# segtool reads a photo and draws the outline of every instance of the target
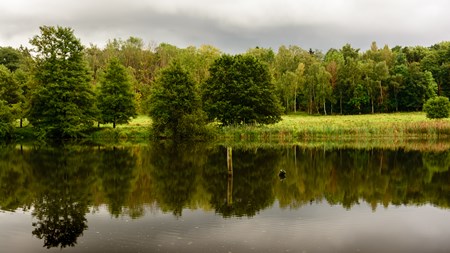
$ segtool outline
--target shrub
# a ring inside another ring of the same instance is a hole
[[[439,96],[437,97],[431,98],[425,103],[423,107],[423,111],[426,112],[426,117],[432,119],[445,118],[449,117],[450,111],[450,103],[448,97]]]

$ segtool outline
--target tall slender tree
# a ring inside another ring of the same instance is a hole
[[[136,116],[136,109],[134,95],[132,89],[131,78],[127,72],[127,69],[116,59],[112,59],[107,66],[104,74],[101,80],[99,90],[97,97],[98,102],[97,106],[100,112],[100,122],[105,123],[113,123],[113,128],[115,128],[117,124],[127,124],[131,117]]]

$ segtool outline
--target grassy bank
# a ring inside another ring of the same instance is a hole
[[[424,140],[450,138],[450,119],[436,120],[427,119],[424,113],[395,113],[393,114],[350,115],[340,116],[336,115],[330,116],[292,115],[283,116],[283,120],[276,124],[264,126],[235,126],[225,127],[220,130],[220,138],[224,138],[230,140],[241,140],[264,141],[276,139],[280,141],[289,141],[345,140],[401,140],[420,139]]]
[[[272,125],[256,125],[220,127],[215,130],[215,140],[221,142],[276,142],[299,143],[365,143],[369,142],[375,145],[379,143],[385,145],[391,143],[396,146],[399,142],[415,140],[419,141],[433,141],[450,139],[450,119],[436,120],[427,119],[424,113],[396,113],[392,114],[354,115],[313,116],[304,114],[284,115],[282,121]],[[88,139],[95,142],[107,142],[121,140],[140,142],[148,141],[151,137],[150,128],[152,123],[150,118],[144,115],[140,115],[127,124],[118,126],[114,129],[110,123],[92,129],[88,134]],[[31,126],[27,125],[21,129],[17,128],[19,136],[33,137],[33,130]]]
[[[88,140],[89,139],[96,142],[100,142],[116,140],[124,140],[145,141],[150,139],[150,134],[151,120],[148,116],[140,115],[135,118],[131,120],[128,124],[116,125],[116,128],[113,128],[113,124],[103,124],[99,127],[92,130],[89,134]]]

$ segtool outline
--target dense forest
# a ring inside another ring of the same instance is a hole
[[[10,121],[31,118],[32,125],[44,125],[48,123],[40,119],[48,114],[47,102],[53,96],[64,98],[68,101],[79,99],[79,103],[87,108],[81,108],[79,114],[61,118],[52,118],[61,121],[57,127],[63,128],[64,124],[79,125],[94,117],[99,123],[116,123],[116,116],[112,114],[97,116],[90,109],[91,98],[97,95],[102,84],[113,84],[118,81],[105,79],[112,60],[117,61],[118,69],[123,72],[122,77],[131,88],[133,103],[128,103],[129,114],[117,116],[120,123],[126,123],[127,115],[132,116],[136,113],[149,114],[149,99],[160,72],[175,62],[186,71],[199,90],[210,76],[211,65],[225,55],[220,49],[210,45],[182,48],[166,43],[146,45],[143,39],[132,37],[125,40],[119,39],[108,40],[104,49],[92,44],[86,47],[73,36],[71,43],[62,43],[54,38],[65,29],[44,27],[40,36],[36,36],[29,41],[35,48],[14,48],[6,46],[0,48],[0,124]],[[295,45],[281,46],[277,49],[255,47],[240,55],[254,58],[268,68],[270,81],[275,87],[274,92],[285,113],[302,111],[311,114],[352,114],[409,111],[419,111],[427,99],[437,96],[450,96],[450,42],[442,42],[428,47],[420,46],[409,47],[397,46],[391,48],[386,45],[380,48],[374,41],[368,50],[363,51],[348,44],[338,49],[331,48],[326,53],[319,50],[305,49]],[[42,84],[57,83],[76,83],[59,94],[48,92],[53,89]],[[57,61],[50,61],[52,54],[66,55]],[[76,58],[71,68],[66,68],[67,58]],[[66,92],[73,92],[75,97],[65,97]],[[95,107],[112,108],[110,103]],[[40,96],[40,100],[31,103],[32,98]],[[79,129],[70,129],[68,134]],[[68,123],[67,117],[74,121]],[[6,127],[0,127],[4,132]]]

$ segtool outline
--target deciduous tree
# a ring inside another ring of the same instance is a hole
[[[275,123],[281,120],[281,108],[278,100],[275,94],[275,88],[271,81],[271,77],[267,68],[267,66],[252,56],[239,55],[233,56],[227,55],[223,55],[210,67],[210,76],[203,86],[202,93],[205,110],[210,120],[217,120],[225,125],[238,124],[257,123],[266,124]]]
[[[76,38],[72,29],[63,27],[42,26],[40,28],[41,34],[34,37],[29,41],[35,48],[36,55],[35,58],[37,66],[35,74],[35,80],[37,83],[37,87],[32,99],[32,104],[29,116],[30,121],[45,137],[58,138],[69,138],[78,136],[85,130],[91,127],[95,118],[94,101],[94,93],[90,85],[91,75],[87,65],[84,59],[84,49],[80,41]]]

